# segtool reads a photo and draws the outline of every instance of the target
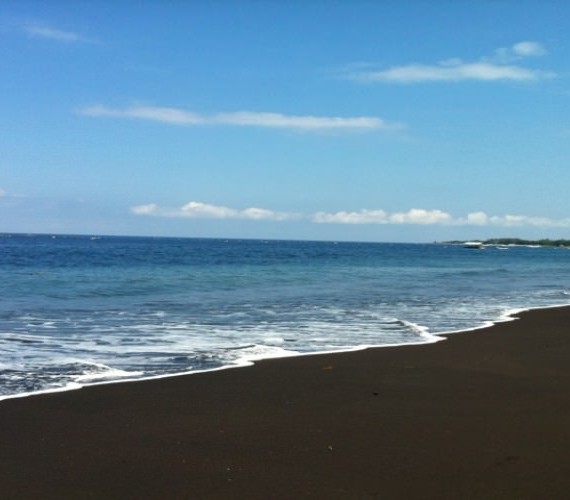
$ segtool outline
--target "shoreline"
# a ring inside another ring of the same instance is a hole
[[[261,361],[274,360],[310,356],[318,356],[356,352],[371,349],[379,349],[401,347],[408,347],[434,344],[445,340],[447,336],[451,335],[468,333],[486,329],[501,323],[518,320],[517,316],[523,313],[536,310],[545,310],[570,307],[570,304],[557,304],[546,306],[539,306],[524,308],[507,309],[498,319],[486,321],[479,326],[463,329],[447,331],[439,333],[430,333],[427,328],[420,325],[415,325],[420,331],[420,338],[425,338],[424,342],[413,342],[390,344],[359,345],[349,349],[328,351],[300,352],[289,351],[293,354],[255,358],[246,358],[233,365],[227,365],[210,369],[185,371],[178,373],[163,374],[145,377],[123,378],[112,380],[103,380],[91,383],[70,382],[67,386],[30,392],[5,395],[0,395],[0,405],[7,400],[33,397],[52,394],[70,392],[92,387],[106,385],[149,381],[166,379],[174,377],[183,377],[207,373],[215,373],[221,371],[250,367]]]
[[[239,370],[226,370],[152,380],[97,385],[71,391],[4,400],[0,405],[0,484],[5,498],[403,498],[535,498],[564,499],[570,486],[570,366],[570,306],[525,311],[516,315],[517,321],[502,322],[471,335],[447,334],[447,342],[263,360]]]

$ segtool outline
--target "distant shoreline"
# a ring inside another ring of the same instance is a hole
[[[531,240],[516,238],[491,238],[493,239],[477,240],[482,246],[503,246],[548,247],[570,247],[570,240],[562,239],[555,239],[557,240],[547,239]],[[470,242],[472,240],[451,240],[449,241],[435,242],[441,244],[464,245]]]

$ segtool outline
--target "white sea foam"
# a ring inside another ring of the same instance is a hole
[[[15,394],[3,395],[0,394],[0,401],[11,399],[21,398],[40,395],[45,394],[55,393],[66,392],[79,389],[83,387],[82,385],[72,382],[70,382],[63,386],[29,392],[24,392]]]
[[[273,345],[277,344],[281,345],[285,343],[285,339],[283,337],[277,336],[266,336],[264,340],[265,340],[265,343],[269,345]]]
[[[283,358],[286,357],[298,356],[299,352],[266,345],[255,345],[241,351],[241,356],[236,360],[236,364],[242,364],[242,362],[250,363],[254,361],[265,359]]]
[[[101,370],[101,371],[93,373],[87,373],[73,377],[75,382],[79,383],[100,380],[109,379],[132,378],[140,377],[144,375],[144,371],[128,371],[109,367],[100,363],[83,363],[95,366]]]
[[[65,386],[30,392],[6,395],[0,395],[0,401],[9,399],[33,396],[43,394],[62,392],[80,389],[86,385],[104,385],[116,383],[168,378],[249,366],[258,360],[311,355],[311,356],[343,352],[352,352],[372,348],[384,348],[400,346],[408,346],[435,343],[446,339],[440,335],[471,331],[487,327],[495,323],[503,321],[512,321],[516,319],[516,315],[529,310],[568,307],[568,304],[556,304],[543,307],[515,308],[504,311],[500,318],[494,321],[485,322],[485,324],[474,328],[444,332],[437,335],[430,334],[427,328],[413,323],[400,320],[394,320],[403,323],[419,333],[418,340],[414,342],[345,346],[341,349],[322,350],[309,352],[301,352],[283,349],[275,346],[255,345],[241,349],[241,354],[225,365],[211,369],[201,370],[192,370],[166,374],[145,376],[142,372],[130,372],[114,369],[100,363],[90,362],[83,363],[106,369],[108,376],[97,377],[81,376],[77,377],[76,381],[67,383]]]

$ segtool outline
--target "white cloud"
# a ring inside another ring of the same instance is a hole
[[[547,227],[570,228],[570,218],[560,219],[514,214],[508,214],[500,216],[489,215],[482,211],[471,212],[464,217],[456,217],[440,209],[425,209],[413,208],[407,211],[389,213],[381,209],[364,209],[357,211],[317,212],[309,215],[289,212],[277,212],[269,209],[254,207],[240,209],[194,201],[192,201],[180,207],[162,207],[154,203],[135,206],[130,209],[131,213],[141,216],[150,216],[170,218],[269,221],[305,220],[320,224],[337,224],[360,225],[373,224],[396,225],[425,225],[519,227]]]
[[[432,210],[416,209],[412,209],[404,213],[395,213],[390,216],[390,223],[397,224],[442,224],[449,223],[452,219],[451,215],[438,209]]]
[[[466,217],[454,217],[450,214],[438,209],[428,210],[415,208],[405,212],[389,213],[380,209],[371,210],[367,209],[352,212],[342,211],[330,213],[326,212],[318,212],[311,216],[311,220],[316,223],[341,224],[410,224],[464,226],[490,226],[513,227],[529,226],[536,227],[570,227],[570,219],[553,219],[542,217],[509,214],[501,216],[491,216],[482,211],[469,213]]]
[[[410,65],[396,67],[381,71],[375,71],[356,75],[353,79],[365,82],[412,83],[429,82],[455,82],[472,80],[477,81],[498,81],[502,80],[523,81],[532,81],[552,76],[552,74],[538,70],[534,70],[512,65],[500,65],[487,62],[477,62],[473,63],[455,62],[451,64],[445,62],[433,66],[425,65]]]
[[[253,208],[248,208],[242,211],[241,214],[243,217],[252,220],[285,220],[293,218],[295,216],[292,214],[278,213],[267,209],[257,208],[251,207]]]
[[[283,128],[288,128],[308,130],[361,129],[380,129],[397,128],[396,124],[389,124],[380,118],[372,117],[326,117],[286,115],[273,113],[236,112],[238,113],[224,113],[216,115],[210,118],[209,122],[230,125],[238,125]]]
[[[0,189],[0,198],[5,196],[7,195],[6,191],[1,188]]]
[[[227,219],[228,218],[238,218],[239,214],[239,211],[234,209],[223,206],[219,206],[198,202],[192,201],[181,207],[179,211],[180,216],[195,218],[194,217],[200,218],[204,217],[209,218]]]
[[[483,58],[482,60],[489,61],[500,64],[506,64],[523,59],[527,57],[535,57],[547,54],[546,50],[540,43],[531,41],[523,41],[515,44],[510,47],[505,47],[497,49],[492,57]]]
[[[489,215],[482,211],[470,213],[466,217],[454,219],[453,225],[468,225],[487,226],[510,227],[562,227],[570,227],[570,218],[562,219],[553,219],[545,217],[530,216],[524,215],[508,214],[500,216],[493,215]]]
[[[156,215],[159,213],[160,209],[157,204],[152,203],[150,204],[135,206],[131,208],[131,212],[137,215]]]
[[[33,37],[48,39],[63,42],[77,42],[86,41],[86,39],[77,33],[55,29],[40,25],[28,25],[24,27],[24,31],[29,35]]]
[[[221,113],[209,115],[201,115],[178,108],[154,106],[138,105],[120,109],[97,105],[81,109],[78,113],[92,117],[106,117],[140,119],[179,125],[218,125],[247,126],[277,128],[285,128],[309,131],[344,130],[385,130],[402,128],[401,124],[388,122],[376,117],[324,117],[305,115],[285,115],[277,113],[249,112]]]
[[[489,222],[489,217],[483,212],[476,212],[468,214],[468,215],[465,221],[466,225],[479,225],[483,226],[488,224]]]
[[[131,212],[136,215],[141,215],[174,218],[213,219],[263,220],[283,221],[293,219],[298,217],[296,214],[277,212],[267,209],[252,207],[241,210],[227,207],[194,201],[192,201],[182,206],[174,208],[161,207],[154,203],[132,207]]]
[[[333,213],[321,212],[315,213],[312,217],[313,222],[320,223],[345,224],[383,224],[388,222],[388,214],[382,210],[370,210],[364,209],[357,212],[351,212],[341,211]]]
[[[493,57],[485,57],[473,62],[466,62],[457,58],[445,60],[432,65],[418,64],[412,64],[397,66],[382,70],[367,70],[350,72],[348,77],[353,80],[366,83],[395,83],[404,84],[429,82],[492,81],[512,81],[527,82],[550,78],[556,75],[552,72],[533,69],[509,63],[531,56],[539,56],[547,53],[540,43],[529,41],[524,41],[515,44],[511,47],[497,49]]]
[[[316,213],[312,217],[313,222],[320,223],[353,224],[439,224],[450,223],[452,219],[451,215],[440,210],[411,209],[406,212],[398,212],[390,214],[382,210],[370,210],[364,209],[356,212],[348,212],[342,211],[334,213],[320,212]]]
[[[513,52],[518,55],[523,57],[532,56],[541,56],[546,54],[547,52],[544,47],[540,44],[536,42],[528,41],[525,41],[514,44],[512,48]]]
[[[122,109],[115,109],[104,106],[93,106],[84,108],[79,111],[82,115],[93,117],[133,118],[167,123],[181,125],[189,125],[205,123],[204,119],[193,113],[175,108],[146,106],[140,105]]]

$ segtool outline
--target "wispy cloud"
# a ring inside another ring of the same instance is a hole
[[[534,57],[546,55],[547,51],[540,43],[531,41],[524,41],[515,44],[510,47],[504,47],[495,50],[495,54],[490,58],[485,58],[498,63],[508,63],[522,59],[526,57]]]
[[[7,191],[4,188],[3,190],[0,186],[0,200],[6,201],[10,202],[11,201],[28,198],[27,197],[27,196],[23,194],[16,193]]]
[[[174,208],[161,207],[156,204],[151,204],[135,206],[130,209],[133,214],[140,215],[174,218],[211,219],[223,219],[254,220],[258,221],[263,220],[283,221],[298,218],[298,215],[291,213],[276,212],[268,209],[252,207],[244,209],[238,209],[194,201],[192,201],[182,206]]]
[[[80,109],[79,113],[86,116],[95,117],[127,118],[153,121],[176,125],[184,125],[188,126],[203,125],[243,126],[273,128],[292,129],[307,131],[358,130],[362,131],[373,130],[389,130],[403,128],[402,124],[388,122],[378,117],[328,117],[305,115],[287,115],[276,113],[241,111],[243,112],[221,113],[206,115],[196,113],[179,108],[141,105],[136,105],[124,108],[117,108],[98,105]]]
[[[60,42],[70,43],[87,41],[87,38],[75,32],[67,31],[56,29],[43,25],[31,24],[33,25],[25,25],[23,28],[27,34],[33,37],[47,39]]]
[[[423,65],[415,64],[390,68],[386,70],[363,73],[354,76],[354,79],[363,82],[408,83],[441,82],[455,82],[471,80],[480,81],[498,81],[502,80],[525,81],[534,81],[548,76],[545,72],[534,70],[512,65],[500,65],[488,62],[466,63],[460,60],[451,60],[432,65]]]
[[[318,212],[311,214],[303,214],[291,212],[279,212],[264,208],[253,207],[244,209],[239,209],[195,201],[192,201],[180,207],[162,207],[153,203],[131,207],[131,213],[141,216],[149,216],[171,218],[245,220],[264,221],[281,221],[302,220],[320,224],[332,224],[365,225],[375,224],[406,225],[480,226],[515,227],[549,227],[570,228],[570,218],[560,219],[523,215],[509,214],[499,216],[489,215],[482,211],[470,213],[463,217],[456,217],[445,211],[438,209],[425,209],[413,208],[407,211],[390,213],[381,209],[363,209],[358,211]]]
[[[514,63],[526,58],[541,56],[547,53],[543,46],[537,42],[529,41],[522,41],[510,47],[497,49],[492,57],[483,57],[476,61],[467,62],[457,58],[441,61],[435,64],[420,64],[416,63],[392,67],[385,69],[364,69],[357,71],[349,71],[346,76],[351,80],[363,83],[388,83],[405,84],[439,82],[451,82],[474,81],[488,82],[505,81],[530,82],[550,78],[556,76],[554,72],[533,69]]]
[[[530,56],[541,56],[546,54],[548,52],[546,50],[540,43],[531,41],[525,41],[514,44],[511,49],[514,54],[525,57]]]

